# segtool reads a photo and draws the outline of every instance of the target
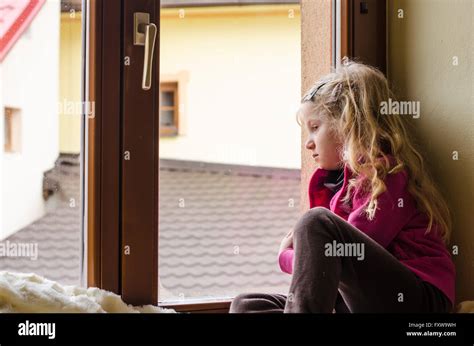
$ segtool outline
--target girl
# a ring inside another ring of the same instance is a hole
[[[238,295],[231,304],[230,312],[252,312],[317,313],[346,312],[356,313],[403,312],[451,312],[455,298],[455,268],[445,245],[448,241],[451,227],[449,210],[425,169],[423,158],[415,148],[405,123],[405,115],[382,115],[380,110],[384,102],[394,98],[382,73],[374,68],[345,60],[340,68],[317,82],[304,97],[298,115],[298,123],[306,126],[309,134],[305,144],[318,166],[309,182],[310,210],[305,213],[280,244],[279,263],[281,270],[293,275],[288,295],[252,293]]]

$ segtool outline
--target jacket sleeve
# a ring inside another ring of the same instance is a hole
[[[279,264],[281,271],[290,274],[292,274],[293,268],[293,260],[294,252],[293,248],[287,248],[287,249],[281,252],[279,256]]]
[[[369,236],[386,249],[390,244],[408,222],[416,210],[415,202],[412,196],[408,193],[407,186],[408,178],[405,170],[397,173],[388,175],[385,180],[386,190],[377,198],[378,204],[374,219],[368,220],[365,209],[369,201],[369,196],[360,197],[360,191],[356,189],[354,192],[353,204],[354,208],[348,217],[348,222]]]

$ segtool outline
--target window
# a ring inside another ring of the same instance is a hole
[[[4,137],[4,151],[8,153],[17,153],[21,151],[21,109],[15,108],[5,107]]]
[[[223,1],[221,6],[192,6],[189,1],[185,7],[180,1],[161,1],[160,34],[161,126],[177,126],[177,104],[185,104],[180,123],[180,136],[171,140],[161,137],[159,143],[159,284],[158,295],[160,304],[186,304],[223,301],[243,292],[256,291],[271,293],[287,293],[291,277],[279,270],[277,255],[279,242],[297,220],[300,214],[301,136],[294,115],[300,99],[300,9],[298,1],[286,1],[280,4],[265,0],[260,4],[235,5],[234,1]],[[179,103],[176,90],[182,90]]]
[[[160,136],[174,136],[178,135],[179,120],[178,113],[179,109],[178,92],[178,83],[161,83],[160,89]]]

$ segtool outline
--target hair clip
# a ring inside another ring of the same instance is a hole
[[[322,82],[324,83],[317,85],[319,86],[313,87],[313,89],[307,94],[305,95],[302,101],[303,102],[312,101],[313,97],[316,95],[320,88],[327,84],[327,82]]]

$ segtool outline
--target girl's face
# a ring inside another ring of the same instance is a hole
[[[342,143],[334,134],[330,129],[330,125],[325,116],[318,114],[314,114],[313,105],[311,102],[306,102],[302,104],[300,111],[302,112],[304,123],[308,133],[308,137],[305,143],[306,148],[311,151],[313,158],[320,168],[328,170],[341,169],[342,160],[341,153]]]

